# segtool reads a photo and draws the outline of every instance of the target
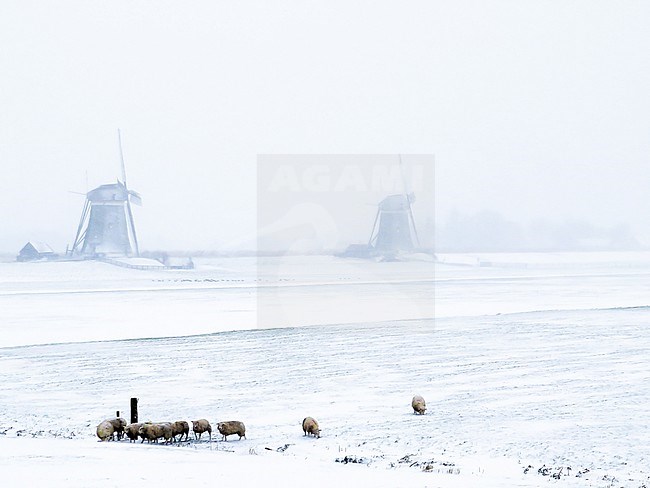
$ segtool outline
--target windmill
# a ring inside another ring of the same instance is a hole
[[[346,250],[338,255],[342,257],[366,258],[382,258],[382,260],[393,260],[399,253],[412,251],[420,247],[418,235],[412,211],[412,203],[416,200],[413,192],[408,192],[400,154],[399,161],[399,166],[402,183],[403,192],[386,196],[379,202],[373,226],[367,244],[350,244]]]
[[[122,181],[118,180],[114,183],[102,185],[86,193],[86,199],[72,249],[71,254],[89,258],[104,256],[139,256],[139,251],[131,204],[142,205],[140,194],[127,188],[127,180],[121,140],[121,134],[118,128],[118,138],[120,154]]]
[[[368,247],[380,253],[394,253],[402,251],[411,251],[420,245],[412,210],[412,203],[416,200],[413,192],[408,193],[400,154],[399,165],[403,188],[403,193],[386,196],[379,204],[375,219],[368,243]],[[413,241],[415,237],[415,246]]]

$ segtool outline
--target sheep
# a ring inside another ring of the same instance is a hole
[[[150,442],[157,443],[159,438],[164,438],[167,443],[171,443],[173,438],[172,431],[172,427],[171,423],[166,422],[162,423],[146,423],[141,425],[138,431],[138,433],[142,439],[141,444],[146,439]]]
[[[171,444],[172,443],[174,438],[173,434],[173,430],[172,423],[168,422],[164,422],[164,423],[157,424],[161,427],[162,436],[165,440],[167,444]]]
[[[120,417],[116,417],[118,418],[109,419],[108,421],[113,425],[114,431],[117,435],[117,440],[121,440],[124,436],[124,430],[127,424],[126,420]]]
[[[188,422],[184,421],[177,421],[172,423],[172,433],[175,441],[177,435],[180,435],[179,442],[182,440],[183,434],[185,434],[185,440],[188,440],[189,430],[189,426]]]
[[[306,417],[302,423],[302,428],[305,435],[312,435],[316,437],[316,438],[320,438],[320,431],[319,426],[317,422],[314,418],[310,417]]]
[[[425,413],[426,409],[426,405],[425,401],[423,397],[418,395],[415,395],[412,400],[412,407],[414,411],[414,414],[419,414],[421,415]]]
[[[192,421],[195,440],[197,439],[197,433],[199,440],[203,432],[209,432],[210,442],[211,440],[211,433],[212,429],[210,423],[205,419],[199,419],[201,420]]]
[[[126,426],[124,431],[126,436],[128,437],[130,441],[128,442],[136,442],[139,435],[139,431],[140,427],[144,424],[140,423],[133,423]]]
[[[154,423],[148,422],[140,425],[138,430],[138,434],[142,440],[141,441],[142,444],[146,439],[149,442],[157,442],[159,430]]]
[[[228,435],[237,434],[239,435],[239,441],[243,437],[245,437],[245,427],[243,423],[239,421],[228,421],[224,422],[219,422],[217,426],[218,430],[222,435],[225,442]]]
[[[97,427],[96,432],[101,441],[113,440],[114,429],[113,425],[110,420],[103,420]]]

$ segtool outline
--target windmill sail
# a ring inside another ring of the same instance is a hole
[[[399,163],[400,173],[402,181],[404,195],[407,199],[409,216],[413,231],[416,241],[416,245],[419,247],[420,244],[414,217],[413,216],[412,208],[412,204],[415,200],[415,196],[413,192],[409,193],[407,187],[406,181],[403,170],[401,153],[399,156]]]
[[[125,166],[123,152],[121,136],[121,132],[119,128],[118,129],[118,141],[120,157],[121,168],[122,176],[122,180],[125,187],[126,187],[127,183],[127,179]]]

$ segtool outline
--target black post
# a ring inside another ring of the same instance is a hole
[[[120,410],[116,411],[116,418],[119,418],[120,416],[120,411],[118,411]]]
[[[137,423],[138,421],[138,399],[136,398],[131,398],[130,401],[131,419],[131,423]]]

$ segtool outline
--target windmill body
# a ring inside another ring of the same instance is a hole
[[[136,249],[134,227],[128,204],[129,192],[120,181],[116,183],[103,185],[87,193],[87,199],[82,216],[81,229],[78,233],[73,249],[73,253],[77,252],[85,257],[110,256],[130,256],[134,254]]]
[[[370,243],[376,251],[385,252],[411,251],[414,247],[412,236],[412,227],[414,228],[410,211],[410,205],[414,199],[412,195],[397,194],[388,196],[379,203],[377,217],[378,225],[375,225],[377,233],[373,227],[373,233],[371,236]]]

